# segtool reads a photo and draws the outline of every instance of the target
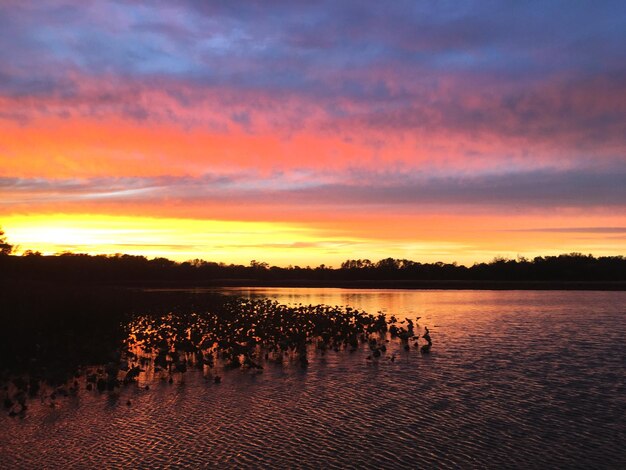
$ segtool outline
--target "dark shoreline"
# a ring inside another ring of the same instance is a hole
[[[244,287],[259,288],[332,288],[361,289],[400,289],[423,290],[540,290],[544,291],[553,290],[588,291],[626,291],[626,281],[487,281],[465,280],[367,280],[345,281],[322,281],[290,279],[286,280],[228,279],[217,279],[201,282],[177,281],[136,281],[110,284],[121,287],[179,289]]]
[[[455,264],[435,263],[424,264],[407,260],[384,259],[374,263],[368,260],[348,260],[336,269],[321,265],[316,268],[289,267],[285,268],[252,261],[249,266],[226,264],[196,260],[179,263],[163,258],[148,259],[144,257],[127,255],[101,256],[68,253],[54,256],[0,256],[0,279],[3,283],[26,282],[39,282],[61,287],[79,285],[89,292],[102,288],[138,288],[147,287],[190,288],[251,287],[390,289],[456,290],[571,290],[626,291],[626,257],[620,256],[595,258],[577,253],[546,257],[538,257],[531,260],[496,260],[467,267]]]
[[[113,281],[39,280],[20,280],[4,280],[1,292],[16,290],[26,294],[29,289],[40,290],[57,290],[61,292],[76,288],[86,294],[90,292],[96,294],[108,289],[123,290],[129,289],[134,290],[152,289],[179,290],[237,288],[326,288],[359,289],[422,290],[446,290],[539,291],[626,291],[626,281],[504,281],[482,280],[353,280],[331,281],[299,279],[268,280],[252,279],[211,279],[199,281],[185,280],[153,280]]]

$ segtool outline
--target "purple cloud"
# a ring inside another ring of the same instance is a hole
[[[59,180],[0,178],[0,193],[6,203],[21,204],[45,201],[74,202],[86,201],[119,202],[151,202],[166,201],[179,204],[220,202],[250,205],[269,203],[273,205],[349,207],[356,211],[375,205],[419,211],[430,206],[539,208],[546,209],[561,207],[613,207],[619,210],[626,206],[626,167],[622,166],[599,171],[581,168],[566,171],[540,170],[465,175],[451,174],[434,176],[417,172],[378,172],[358,170],[345,174],[306,173],[276,173],[265,176],[256,174],[212,175],[196,178],[161,177],[157,178],[104,178]]]

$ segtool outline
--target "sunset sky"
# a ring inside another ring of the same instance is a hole
[[[0,226],[21,250],[140,254],[182,260],[194,258],[247,264],[252,258],[278,265],[339,265],[344,259],[393,257],[469,264],[498,256],[515,257],[578,252],[606,255],[626,255],[626,1],[613,1],[306,1],[50,1],[4,1],[0,5]]]

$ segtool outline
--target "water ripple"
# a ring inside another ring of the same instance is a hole
[[[452,293],[398,292],[360,300],[402,315],[428,313],[433,339],[435,345],[429,358],[413,348],[407,353],[399,343],[390,342],[388,351],[378,360],[366,360],[367,351],[315,354],[307,371],[293,363],[267,364],[262,372],[234,370],[224,375],[219,386],[196,369],[172,384],[148,376],[117,393],[83,393],[57,401],[56,409],[34,399],[25,418],[0,417],[0,468],[248,468],[271,467],[304,468],[460,468],[626,468],[626,345],[626,295],[622,293],[562,293],[544,292]],[[352,303],[360,298],[351,294]]]

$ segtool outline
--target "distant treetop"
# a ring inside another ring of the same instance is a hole
[[[5,233],[0,226],[0,255],[8,255],[12,253],[14,248],[13,244],[9,244],[6,238]]]

